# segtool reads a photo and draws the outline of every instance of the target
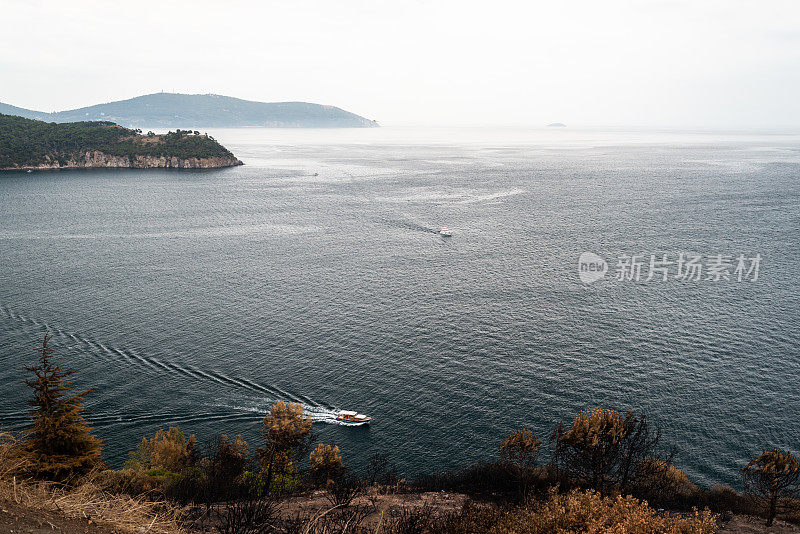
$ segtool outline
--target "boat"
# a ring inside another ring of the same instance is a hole
[[[446,227],[442,227],[439,232],[439,234],[443,237],[451,237],[452,235],[451,231],[447,228]]]
[[[342,424],[352,426],[358,426],[368,424],[372,421],[371,417],[359,413],[355,411],[345,410],[340,410],[336,416],[336,421]]]

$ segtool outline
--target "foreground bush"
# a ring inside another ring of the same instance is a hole
[[[182,532],[180,511],[173,507],[150,499],[144,496],[133,497],[107,491],[90,476],[86,478],[81,483],[67,485],[50,482],[0,477],[0,501],[12,502],[27,508],[32,516],[36,516],[39,511],[59,514],[69,518],[87,520],[113,527],[115,532],[147,532],[151,534],[171,534]]]
[[[169,427],[167,431],[159,429],[152,439],[143,438],[136,451],[132,452],[130,459],[125,466],[138,471],[163,470],[176,473],[196,465],[199,460],[199,455],[195,435],[185,438],[183,431],[178,427]]]
[[[707,510],[700,512],[695,511],[687,517],[660,515],[645,502],[631,497],[603,497],[595,490],[581,491],[575,490],[567,494],[559,495],[553,492],[548,500],[539,506],[521,508],[506,515],[490,532],[494,534],[548,534],[581,532],[602,533],[655,534],[712,534],[716,529],[716,517]]]
[[[631,483],[631,491],[634,495],[660,507],[685,507],[696,504],[700,496],[698,487],[690,481],[684,472],[668,462],[654,458],[647,458],[637,464],[635,474]]]

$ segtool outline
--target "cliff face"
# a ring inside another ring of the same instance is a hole
[[[35,166],[23,166],[7,168],[5,169],[32,170],[38,170],[72,168],[135,168],[139,169],[148,168],[218,168],[244,165],[241,161],[233,156],[224,156],[197,158],[198,157],[186,158],[136,155],[131,157],[110,155],[100,151],[93,151],[74,155],[65,161],[57,161],[46,155],[46,162]]]

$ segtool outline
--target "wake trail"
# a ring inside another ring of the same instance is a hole
[[[193,365],[185,365],[140,353],[136,350],[106,345],[88,336],[54,327],[45,321],[17,312],[0,302],[0,315],[19,323],[41,327],[61,339],[69,341],[84,347],[86,353],[112,364],[126,363],[132,366],[140,366],[159,375],[163,372],[205,382],[211,382],[235,390],[245,390],[250,393],[270,397],[270,401],[284,400],[301,404],[307,413],[312,414],[312,418],[324,421],[335,418],[336,410],[321,405],[307,396],[291,393],[273,385],[263,385],[244,377],[232,377],[213,369],[202,369]],[[116,421],[117,416],[108,415],[112,419]],[[162,418],[158,414],[153,418]],[[258,410],[264,413],[269,410]],[[144,421],[148,419],[134,419]]]

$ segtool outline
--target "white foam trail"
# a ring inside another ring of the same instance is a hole
[[[327,408],[321,406],[302,404],[301,405],[305,414],[311,416],[312,421],[316,423],[331,424],[346,426],[361,426],[350,423],[345,423],[335,420],[339,410]],[[215,406],[265,415],[267,414],[272,403],[272,400],[265,400],[264,404],[260,405],[239,405],[215,404]]]
[[[312,399],[304,395],[290,393],[275,386],[262,385],[243,377],[231,377],[213,369],[202,369],[192,365],[183,366],[175,362],[161,360],[155,357],[141,354],[135,350],[125,350],[96,341],[78,334],[51,327],[44,321],[16,312],[4,304],[0,304],[0,313],[16,321],[42,326],[62,337],[71,339],[88,347],[90,352],[100,357],[121,356],[128,364],[135,365],[140,364],[158,372],[177,373],[200,380],[209,380],[222,385],[245,389],[257,394],[265,394],[273,400],[266,400],[258,406],[245,407],[241,406],[227,406],[227,408],[265,414],[274,400],[284,400],[301,404],[303,410],[311,416],[313,421],[334,424],[342,424],[335,420],[338,410],[320,405]]]

